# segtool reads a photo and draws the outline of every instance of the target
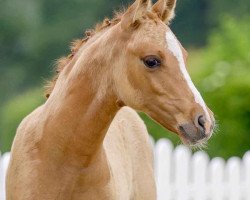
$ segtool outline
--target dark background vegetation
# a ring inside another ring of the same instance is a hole
[[[189,50],[189,70],[195,83],[203,95],[207,103],[215,113],[219,126],[217,133],[210,141],[207,150],[211,157],[220,156],[227,158],[231,156],[242,156],[244,152],[250,149],[250,41],[250,13],[250,1],[242,0],[179,0],[177,6],[176,17],[171,27],[185,47]],[[97,22],[101,20],[106,16],[111,17],[113,11],[128,5],[129,0],[8,0],[1,0],[0,5],[0,53],[1,57],[0,64],[0,148],[2,152],[9,151],[17,127],[23,117],[45,101],[42,88],[45,80],[52,76],[53,64],[56,58],[69,53],[69,44],[72,39],[83,37],[84,30],[90,28]],[[147,118],[143,116],[150,132],[155,138],[168,137],[176,144],[180,143],[178,138],[173,134],[168,132]]]

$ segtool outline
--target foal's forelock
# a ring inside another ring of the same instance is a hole
[[[168,49],[176,58],[178,62],[179,68],[181,72],[181,73],[185,80],[194,97],[196,103],[197,103],[201,106],[203,110],[206,115],[207,120],[210,121],[210,117],[208,112],[207,107],[201,95],[193,83],[186,69],[186,68],[183,55],[182,50],[178,41],[173,33],[169,30],[167,30],[166,35],[166,44],[167,42]]]

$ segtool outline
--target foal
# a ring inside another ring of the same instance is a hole
[[[136,0],[134,4],[123,14],[110,21],[106,20],[95,32],[88,33],[88,38],[77,43],[73,49],[72,55],[61,63],[58,77],[52,85],[47,101],[23,120],[19,127],[12,147],[10,163],[7,178],[7,200],[71,200],[156,200],[156,194],[152,162],[152,153],[145,126],[133,109],[144,112],[166,128],[178,134],[185,144],[195,145],[211,137],[214,122],[213,115],[206,105],[191,80],[185,67],[187,54],[167,25],[174,15],[176,0],[158,0],[153,6],[149,0]]]

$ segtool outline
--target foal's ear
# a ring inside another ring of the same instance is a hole
[[[123,29],[126,29],[132,26],[148,11],[151,4],[151,0],[136,0],[128,9],[124,14],[122,17],[121,21],[121,25]]]
[[[176,0],[158,0],[152,7],[152,12],[156,13],[162,20],[163,21],[167,23],[173,19],[175,14]]]

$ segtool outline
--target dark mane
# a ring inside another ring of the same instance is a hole
[[[77,39],[72,42],[70,48],[71,53],[67,56],[62,57],[57,60],[55,66],[55,74],[53,78],[49,81],[48,80],[45,86],[45,95],[48,99],[53,90],[60,73],[67,65],[72,59],[76,53],[77,53],[81,46],[85,44],[88,40],[90,38],[98,32],[108,27],[111,27],[115,25],[121,21],[121,18],[124,12],[125,11],[120,11],[122,12],[115,12],[115,15],[113,19],[104,18],[103,22],[96,24],[95,28],[85,31],[85,35],[83,39]]]

